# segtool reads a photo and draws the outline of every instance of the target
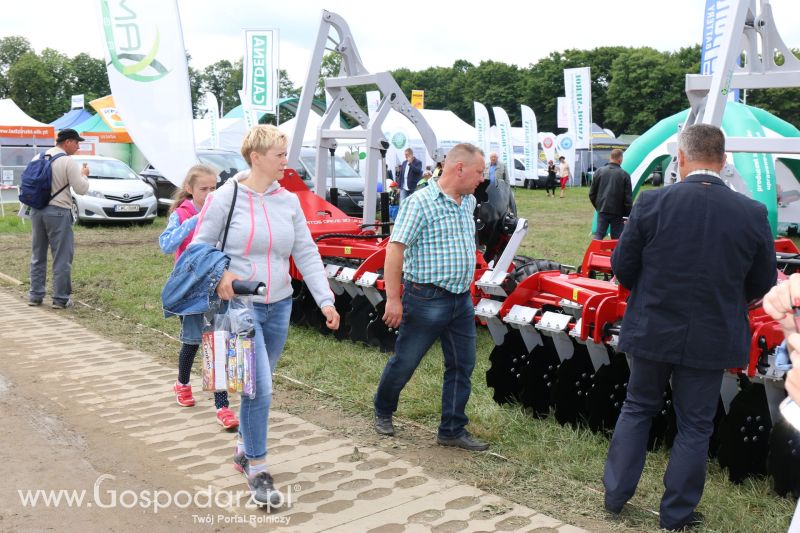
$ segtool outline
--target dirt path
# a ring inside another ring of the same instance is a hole
[[[270,464],[278,486],[288,496],[285,507],[271,513],[246,505],[244,481],[229,464],[233,437],[214,423],[213,406],[206,394],[198,393],[198,406],[190,410],[177,407],[169,391],[175,370],[155,362],[153,357],[100,337],[67,318],[68,314],[41,308],[29,308],[17,294],[0,290],[0,305],[6,318],[0,325],[0,339],[4,364],[0,370],[0,421],[7,430],[0,437],[0,454],[5,474],[0,481],[0,530],[115,531],[173,531],[184,526],[205,531],[251,529],[251,524],[283,531],[471,531],[508,530],[576,532],[582,530],[424,468],[434,454],[440,463],[456,463],[463,452],[430,446],[433,437],[414,427],[402,428],[413,439],[379,439],[364,428],[333,423],[333,432],[312,423],[313,416],[290,414],[280,409],[293,405],[288,397],[276,398],[270,425]],[[24,504],[19,491],[31,498],[40,490],[85,491],[81,506]]]

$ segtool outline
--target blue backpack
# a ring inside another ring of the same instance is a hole
[[[69,182],[54,194],[51,195],[52,183],[52,162],[68,154],[60,153],[53,156],[47,155],[43,152],[40,156],[29,163],[22,174],[19,198],[20,202],[35,209],[43,209],[49,204],[51,200],[69,186]]]

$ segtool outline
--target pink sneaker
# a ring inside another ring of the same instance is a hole
[[[219,409],[218,408],[216,416],[218,423],[226,429],[230,429],[237,428],[239,424],[239,421],[233,411],[227,407],[223,407]]]
[[[175,394],[178,405],[185,407],[190,407],[195,405],[195,401],[192,394],[191,384],[182,385],[177,380],[173,386],[173,391]]]

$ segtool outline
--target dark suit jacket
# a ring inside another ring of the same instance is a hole
[[[413,192],[416,188],[418,182],[421,178],[423,173],[422,162],[414,156],[411,162],[411,166],[408,175],[408,185],[405,187],[405,176],[406,168],[408,165],[408,161],[404,160],[400,167],[400,171],[396,179],[401,189],[407,189]]]
[[[631,290],[621,329],[619,349],[633,356],[697,368],[720,369],[745,366],[748,357],[750,340],[747,310],[748,302],[763,296],[776,282],[776,259],[773,238],[764,205],[730,189],[718,178],[706,175],[693,175],[674,185],[641,193],[631,212],[629,221],[612,256],[612,269],[620,283]]]

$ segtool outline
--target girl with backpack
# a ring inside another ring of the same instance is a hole
[[[191,242],[198,222],[199,216],[208,195],[216,189],[217,172],[207,165],[195,165],[189,169],[182,187],[175,192],[173,204],[170,208],[167,227],[159,238],[160,249],[165,253],[174,253],[176,261]],[[177,403],[184,407],[194,406],[195,402],[189,382],[192,365],[201,341],[203,315],[182,315],[181,341],[182,345],[179,353],[178,378],[173,387]],[[230,409],[227,392],[214,392],[214,400],[217,411],[216,417],[219,424],[226,429],[238,428],[239,422],[234,412]]]

